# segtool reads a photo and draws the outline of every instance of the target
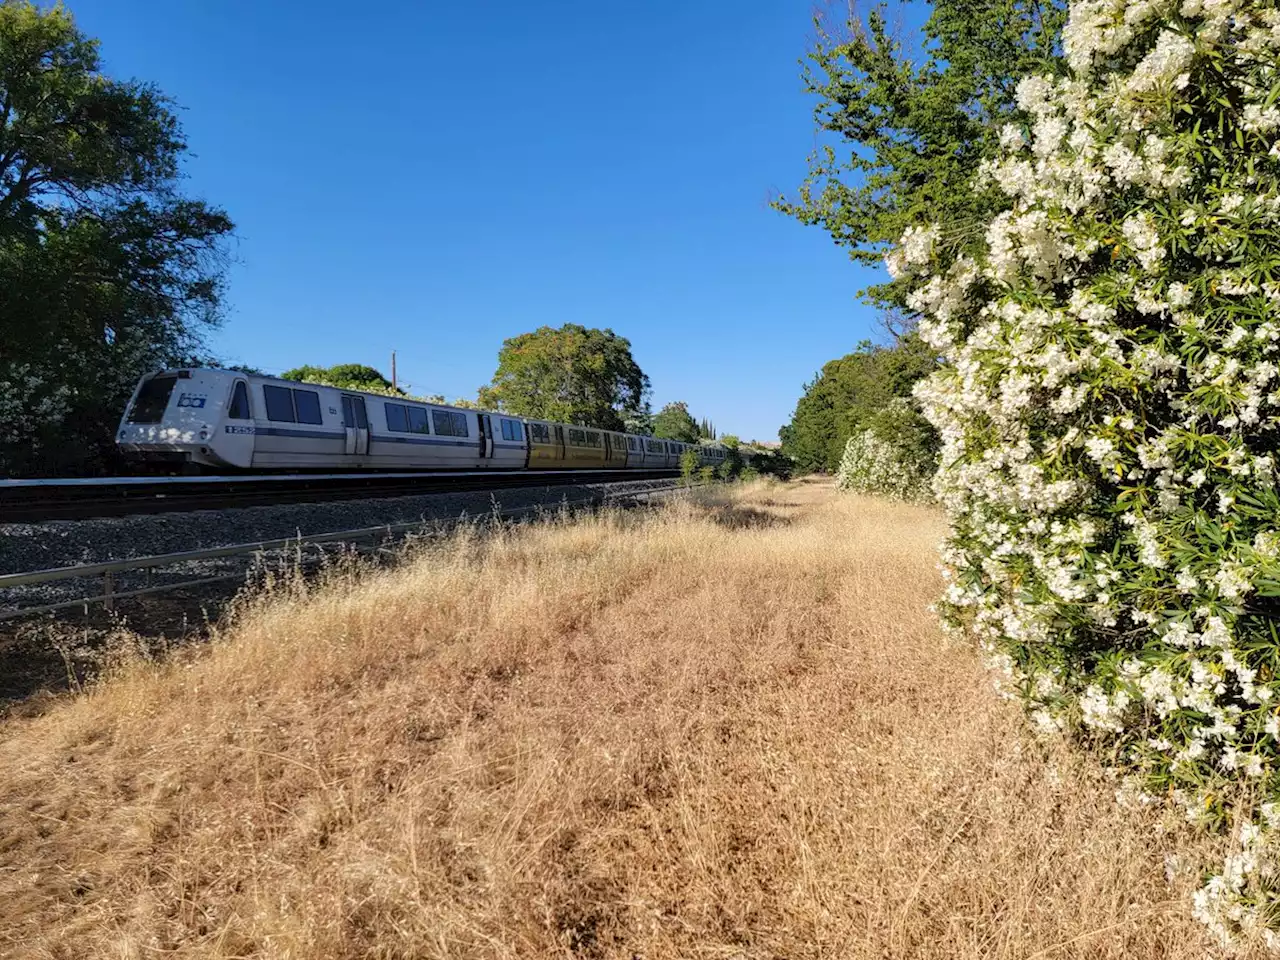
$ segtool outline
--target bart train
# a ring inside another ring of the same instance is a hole
[[[125,458],[142,466],[187,472],[392,470],[397,471],[479,470],[675,470],[685,450],[696,449],[701,465],[717,465],[728,455],[720,444],[693,444],[408,399],[216,369],[177,369],[142,377],[122,418],[116,442]]]

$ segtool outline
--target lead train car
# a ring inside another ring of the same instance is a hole
[[[540,469],[675,469],[689,444],[555,423],[215,369],[183,369],[143,376],[122,419],[117,439],[122,454],[130,460],[171,469],[198,471],[252,470],[281,471]],[[715,452],[705,447],[699,451],[701,462],[714,462]]]

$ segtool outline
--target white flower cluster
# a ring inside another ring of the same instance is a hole
[[[1038,728],[1077,729],[1114,745],[1150,796],[1175,796],[1198,823],[1243,823],[1237,851],[1197,898],[1196,913],[1226,940],[1280,912],[1280,870],[1271,840],[1280,798],[1280,680],[1280,498],[1275,485],[1280,428],[1280,286],[1268,271],[1280,253],[1280,14],[1275,0],[1073,0],[1063,39],[1070,75],[1024,78],[1016,92],[1024,123],[1001,130],[999,155],[980,170],[976,186],[1002,190],[1009,207],[986,224],[984,255],[970,259],[949,252],[938,227],[915,227],[888,257],[896,276],[913,278],[909,304],[921,313],[920,333],[946,360],[944,367],[917,387],[917,396],[944,444],[934,489],[952,524],[944,559],[948,589],[938,608],[948,629],[975,637],[1000,672],[1002,689],[1025,699]],[[1228,799],[1248,794],[1267,801],[1256,809]]]
[[[925,501],[931,499],[932,471],[906,457],[895,445],[882,439],[872,430],[867,429],[856,434],[848,440],[837,472],[837,486],[841,489],[861,493],[874,494],[900,501]]]

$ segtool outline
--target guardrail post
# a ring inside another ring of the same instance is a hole
[[[113,610],[113,573],[107,570],[104,574],[104,588],[103,599],[104,609],[109,612]]]

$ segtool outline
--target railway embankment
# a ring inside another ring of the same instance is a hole
[[[1049,752],[1025,738],[1017,707],[996,698],[972,650],[944,642],[926,606],[941,587],[935,565],[942,520],[931,510],[840,496],[825,484],[802,483],[707,492],[652,512],[612,512],[484,533],[464,529],[390,569],[335,569],[331,577],[277,586],[240,606],[204,646],[166,655],[122,632],[93,684],[0,719],[0,951],[36,956],[181,954],[196,957],[984,957],[1203,957],[1203,933],[1179,898],[1196,880],[1169,869],[1172,840],[1154,843],[1147,815],[1117,806],[1114,785],[1086,760]]]
[[[424,521],[448,521],[463,516],[482,517],[500,509],[541,506],[553,509],[563,503],[660,488],[671,484],[663,479],[570,484],[566,485],[516,487],[504,489],[269,505],[33,523],[0,523],[0,574],[161,554],[348,529]]]

